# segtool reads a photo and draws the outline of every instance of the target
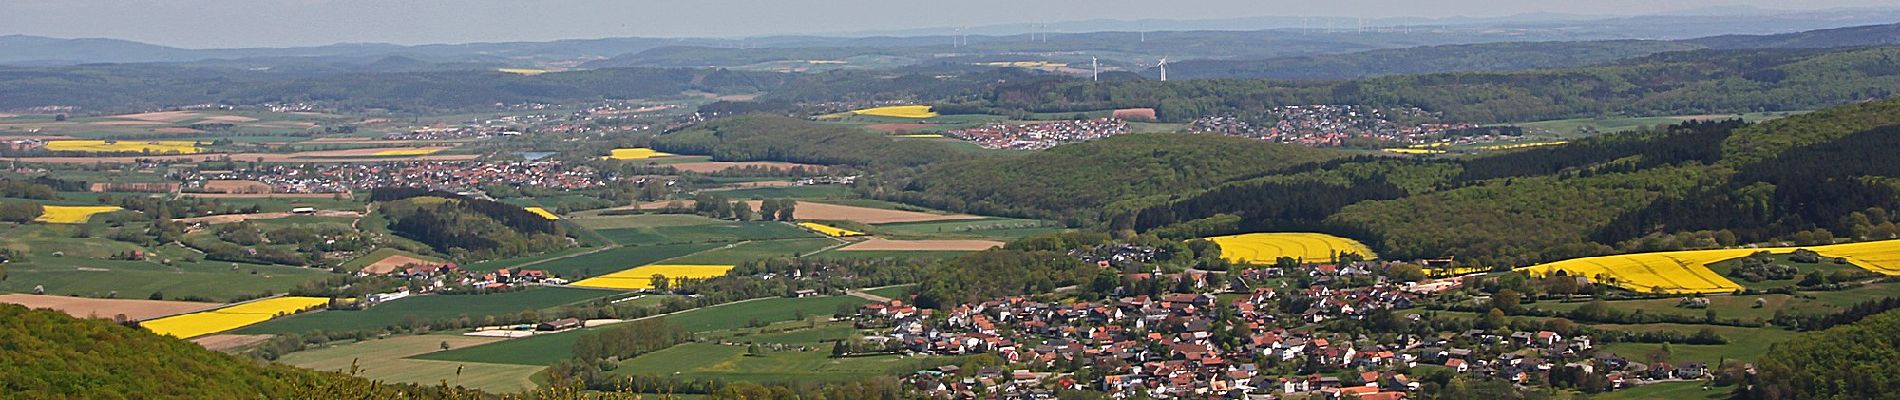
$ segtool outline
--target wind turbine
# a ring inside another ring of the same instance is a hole
[[[1091,57],[1092,74],[1093,80],[1099,82],[1099,63],[1097,57]]]
[[[1167,71],[1166,67],[1167,63],[1167,57],[1163,57],[1158,61],[1158,66],[1160,69],[1160,80],[1164,82],[1168,80],[1167,77]]]

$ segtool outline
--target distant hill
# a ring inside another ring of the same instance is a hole
[[[1459,72],[1513,71],[1546,68],[1565,68],[1609,63],[1658,53],[1699,49],[1698,45],[1667,41],[1619,40],[1615,41],[1563,42],[1515,42],[1436,46],[1376,50],[1336,55],[1321,55],[1250,60],[1190,60],[1171,63],[1168,67],[1171,79],[1249,79],[1340,80],[1390,75]],[[1151,78],[1159,78],[1159,69],[1149,68],[1142,73]]]
[[[1900,44],[1900,24],[1888,24],[1807,31],[1793,33],[1766,35],[1726,35],[1686,40],[1682,42],[1720,49],[1767,48],[1828,48],[1882,46]]]

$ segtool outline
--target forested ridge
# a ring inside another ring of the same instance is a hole
[[[1232,79],[1104,82],[1064,81],[1005,82],[997,85],[983,98],[944,102],[943,106],[1011,111],[1062,112],[1153,106],[1162,121],[1182,122],[1209,115],[1257,115],[1274,106],[1321,104],[1355,104],[1379,107],[1414,106],[1442,114],[1448,120],[1478,123],[1528,121],[1619,115],[1672,115],[1813,109],[1862,100],[1889,98],[1900,85],[1900,48],[1884,47],[1857,49],[1778,49],[1700,50],[1661,53],[1602,66],[1508,72],[1465,72],[1391,76],[1347,81],[1289,81]]]
[[[1699,121],[1590,138],[1564,145],[1447,159],[1363,157],[1285,165],[1255,160],[1233,168],[1261,173],[1213,178],[1221,168],[1169,163],[1150,171],[1116,162],[1131,151],[1110,140],[973,165],[936,165],[908,181],[887,198],[954,210],[1025,216],[1070,217],[1072,222],[1185,238],[1253,231],[1320,231],[1367,241],[1383,256],[1403,259],[1453,256],[1470,263],[1489,266],[1523,265],[1572,257],[1779,241],[1807,245],[1841,238],[1869,240],[1896,236],[1894,208],[1900,208],[1900,154],[1892,151],[1900,137],[1900,100],[1848,105],[1755,125],[1734,121]],[[1123,174],[1142,174],[1177,186],[1147,186],[1142,190],[1114,190]],[[1194,172],[1167,173],[1175,165]],[[1026,182],[1021,185],[996,185],[992,182]]]
[[[562,248],[569,243],[565,228],[555,221],[549,220],[516,206],[489,200],[473,198],[444,192],[409,188],[379,188],[371,191],[371,200],[376,202],[376,212],[389,222],[389,229],[400,235],[428,245],[459,260],[505,257]]]
[[[655,137],[651,144],[655,149],[678,154],[711,155],[715,161],[779,161],[862,167],[907,167],[968,158],[967,154],[953,150],[945,143],[926,141],[902,141],[855,127],[814,123],[787,117],[759,114],[714,120],[684,130]]]
[[[1233,180],[1263,175],[1283,168],[1341,157],[1344,152],[1217,135],[1191,134],[1130,134],[1085,143],[1063,146],[1037,153],[930,165],[913,176],[889,172],[874,195],[940,208],[980,213],[1077,220],[1098,219],[1105,206],[1123,199],[1179,193]]]

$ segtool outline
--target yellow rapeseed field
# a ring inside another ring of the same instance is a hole
[[[1443,154],[1447,152],[1445,150],[1441,150],[1421,148],[1388,148],[1382,150],[1386,152],[1398,154],[1423,155],[1434,154]]]
[[[926,105],[905,105],[903,106],[891,106],[871,108],[852,111],[849,114],[873,116],[920,119],[931,118],[939,116],[939,114],[931,110],[931,107]]]
[[[1889,275],[1900,275],[1900,240],[1879,241],[1843,244],[1813,247],[1808,248],[1825,257],[1837,257],[1847,259],[1850,263],[1873,272]]]
[[[372,154],[375,156],[416,156],[433,154],[444,149],[440,148],[406,148],[404,149],[395,149],[378,151]]]
[[[1534,276],[1549,276],[1561,271],[1570,276],[1582,276],[1594,281],[1644,293],[1690,294],[1699,293],[1722,293],[1740,290],[1741,286],[1708,269],[1706,264],[1747,256],[1756,252],[1775,249],[1719,249],[1630,254],[1579,258],[1532,266],[1520,269]]]
[[[1567,144],[1567,141],[1555,141],[1551,142],[1514,143],[1489,145],[1478,147],[1479,150],[1493,151],[1498,150],[1505,150],[1526,148],[1557,145]]]
[[[696,279],[723,276],[735,266],[729,265],[695,265],[656,264],[637,267],[572,283],[576,286],[616,289],[652,289],[652,276],[661,275],[669,279],[686,278]]]
[[[194,141],[118,141],[96,140],[56,140],[47,142],[46,149],[53,151],[103,152],[136,152],[192,154],[201,152]]]
[[[103,213],[118,211],[123,209],[117,206],[63,206],[45,205],[43,209],[43,214],[34,220],[38,222],[65,224],[82,224],[87,222],[93,215]]]
[[[551,71],[542,69],[524,68],[499,68],[498,71],[500,72],[531,76],[547,73]]]
[[[1336,255],[1347,252],[1356,253],[1368,259],[1373,259],[1378,256],[1369,247],[1355,240],[1319,233],[1250,233],[1245,234],[1206,238],[1220,245],[1223,258],[1237,262],[1249,262],[1257,264],[1272,264],[1280,257],[1291,257],[1310,263],[1320,263],[1331,262]]]
[[[865,233],[856,231],[839,228],[821,224],[809,222],[802,222],[797,225],[831,237],[853,237],[866,235]]]
[[[648,148],[619,148],[611,150],[611,155],[601,158],[603,159],[626,160],[632,160],[645,159],[659,157],[672,156],[672,154],[661,152]]]
[[[266,321],[279,316],[288,315],[327,305],[328,299],[317,297],[285,296],[235,305],[214,310],[168,317],[141,322],[140,325],[156,333],[182,338],[188,338],[226,331]]]
[[[1744,257],[1763,250],[1775,254],[1786,254],[1804,248],[1814,251],[1822,256],[1844,258],[1857,267],[1887,275],[1900,275],[1900,240],[1880,241],[1819,246],[1699,250],[1634,254],[1579,258],[1538,265],[1518,269],[1536,276],[1548,276],[1560,271],[1572,276],[1584,276],[1595,282],[1608,284],[1639,292],[1649,293],[1654,292],[1677,294],[1734,292],[1742,287],[1709,269],[1708,264]]]
[[[545,219],[552,220],[559,220],[560,217],[549,211],[541,207],[524,207],[525,210],[538,215]]]

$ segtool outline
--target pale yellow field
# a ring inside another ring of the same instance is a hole
[[[34,220],[38,222],[66,224],[82,224],[87,222],[93,215],[103,213],[118,211],[123,209],[117,206],[63,206],[45,205],[41,216]]]
[[[797,225],[805,228],[828,236],[837,237],[853,237],[866,235],[865,233],[856,231],[839,228],[821,224],[809,222],[802,222]]]
[[[722,276],[735,267],[731,265],[680,265],[657,264],[637,267],[609,274],[574,282],[573,286],[619,289],[652,289],[652,276],[661,275],[669,279],[684,278],[706,278]]]
[[[498,71],[500,72],[531,76],[547,73],[551,71],[541,69],[523,68],[499,68]]]
[[[524,207],[525,210],[538,215],[545,219],[552,220],[559,220],[560,217],[541,207]]]
[[[1553,142],[1516,143],[1490,145],[1477,147],[1480,150],[1485,150],[1489,151],[1517,149],[1534,147],[1558,145],[1569,143],[1565,141],[1555,141]]]
[[[1319,233],[1251,233],[1245,234],[1207,238],[1221,246],[1223,258],[1238,262],[1249,262],[1257,264],[1272,264],[1280,257],[1292,257],[1308,263],[1322,263],[1331,262],[1336,255],[1347,252],[1356,253],[1368,259],[1373,259],[1378,256],[1369,247],[1355,240]]]
[[[95,140],[57,140],[47,142],[46,149],[54,151],[103,152],[137,152],[193,154],[201,152],[196,143],[191,141],[117,141]]]
[[[182,338],[188,338],[226,331],[266,321],[278,316],[294,314],[302,311],[324,306],[328,303],[328,299],[316,297],[285,296],[236,305],[215,310],[175,316],[146,321],[139,325],[157,333]]]
[[[442,148],[409,148],[407,149],[401,149],[383,150],[373,153],[374,156],[416,156],[433,154],[444,149]]]
[[[672,154],[661,152],[648,148],[619,148],[612,150],[611,155],[602,158],[604,159],[625,160],[635,160],[659,157],[672,156]]]
[[[903,106],[887,106],[856,110],[845,113],[828,115],[825,117],[839,117],[843,115],[859,115],[904,118],[922,119],[936,117],[940,115],[930,109],[932,107],[925,105],[905,105]]]
[[[1443,154],[1447,152],[1445,150],[1441,150],[1418,148],[1388,148],[1381,151],[1392,153],[1401,154],[1421,155],[1432,154]]]

